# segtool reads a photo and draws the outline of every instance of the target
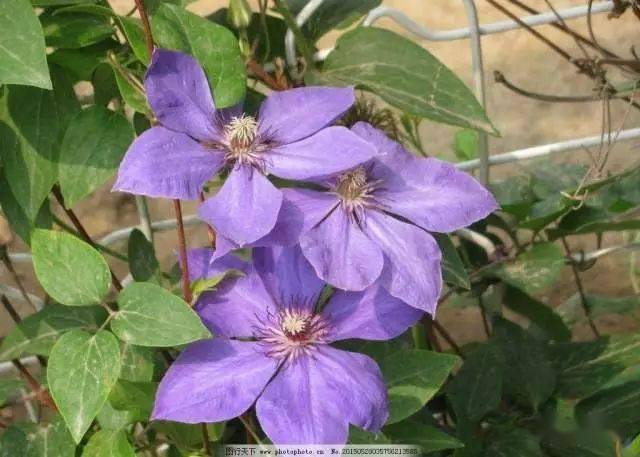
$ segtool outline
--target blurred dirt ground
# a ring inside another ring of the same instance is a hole
[[[514,83],[530,91],[563,95],[589,94],[594,87],[590,79],[576,74],[576,69],[524,30],[482,37],[487,85],[487,111],[503,137],[490,139],[490,152],[494,154],[534,145],[597,134],[601,131],[601,107],[599,103],[565,104],[544,103],[519,96],[493,82],[493,70],[500,70]],[[137,224],[137,214],[132,196],[110,192],[110,183],[77,207],[76,212],[96,239],[117,228]],[[399,8],[418,22],[439,30],[466,26],[466,16],[461,0],[385,0],[383,4]],[[625,296],[633,293],[628,277],[629,259],[625,253],[605,257],[583,275],[588,292],[612,296]],[[600,42],[620,54],[627,55],[632,44],[640,45],[640,22],[628,12],[623,18],[609,20],[605,13],[594,17],[594,29]],[[484,338],[478,309],[470,308],[462,309],[444,306],[439,312],[439,319],[461,343]],[[418,42],[440,59],[471,86],[471,56],[468,40],[452,42]],[[428,152],[452,157],[451,145],[454,129],[424,121],[421,133]],[[617,145],[610,158],[608,170],[618,171],[637,162],[639,141]],[[559,304],[575,293],[570,270],[566,268],[560,281],[544,297],[554,304]],[[628,317],[612,316],[601,317],[597,322],[604,332],[626,332],[636,330],[636,323]],[[176,240],[175,232],[157,234],[156,243],[159,258],[164,265],[172,264]],[[622,101],[612,105],[613,129],[621,128],[625,118],[625,129],[639,125],[640,115],[635,111],[626,116],[627,108]],[[578,56],[577,47],[571,39],[547,26],[536,29]],[[504,16],[485,1],[477,0],[481,23],[505,20]],[[151,200],[150,208],[154,220],[174,217],[171,202]],[[198,0],[188,7],[195,12],[207,15],[228,3],[220,0]],[[524,170],[531,162],[492,168],[492,179],[500,179]],[[30,264],[17,265],[19,273],[31,291],[39,292]],[[206,245],[206,231],[200,227],[187,229],[190,246]],[[587,162],[586,152],[580,151],[559,156],[546,162]],[[595,246],[593,236],[573,240],[574,249],[591,249]],[[123,14],[134,6],[133,0],[110,0],[113,6]],[[8,315],[0,310],[0,336],[13,326]],[[586,0],[551,0],[556,8],[586,4]],[[585,19],[570,20],[569,25],[582,33],[587,34]],[[539,10],[548,10],[545,0],[525,0],[526,4]],[[382,19],[376,25],[404,33],[390,19]],[[13,285],[5,270],[0,266],[0,283]],[[118,275],[126,275],[126,265],[115,261],[113,265]],[[25,251],[25,246],[17,240],[10,245],[11,252]],[[332,44],[338,34],[331,34],[321,40],[321,47]],[[622,241],[620,235],[607,235],[605,243],[617,244]],[[195,205],[186,203],[184,212],[191,215],[195,209]],[[18,306],[23,316],[30,312],[26,306]],[[576,336],[586,334],[579,327]],[[249,0],[253,7],[257,6],[256,0]]]

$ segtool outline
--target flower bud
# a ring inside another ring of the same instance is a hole
[[[227,17],[228,23],[238,30],[246,29],[249,25],[251,20],[252,11],[246,0],[229,0],[229,7],[227,13]]]

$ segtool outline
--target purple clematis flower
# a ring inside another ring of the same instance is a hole
[[[313,266],[319,277],[334,286],[346,290],[363,290],[376,282],[393,296],[416,308],[434,314],[442,286],[441,271],[441,252],[435,240],[428,232],[450,232],[466,226],[485,217],[497,208],[497,203],[490,193],[468,174],[457,170],[453,165],[433,158],[424,159],[415,157],[400,145],[386,137],[383,132],[364,122],[359,122],[351,130],[377,148],[378,154],[370,161],[343,173],[336,174],[318,182],[325,187],[325,192],[306,189],[285,189],[285,199],[278,223],[268,236],[269,242],[283,244],[299,242],[304,255]]]
[[[329,126],[354,103],[353,88],[306,87],[270,94],[262,105],[256,118],[243,113],[240,106],[216,110],[204,70],[191,56],[178,52],[156,49],[144,81],[148,101],[160,125],[148,129],[132,144],[121,165],[114,189],[147,196],[177,199],[198,199],[205,183],[223,168],[229,169],[230,173],[220,191],[200,207],[200,216],[237,247],[254,241],[264,236],[274,227],[283,199],[282,193],[268,181],[266,175],[271,174],[285,179],[308,180],[346,170],[371,158],[376,152],[371,146],[344,127]]]
[[[252,265],[247,264],[230,255],[212,262],[212,251],[205,249],[190,251],[189,262],[192,279],[210,277],[233,267],[244,271],[244,276],[224,282],[218,290],[202,294],[195,308],[216,338],[191,344],[181,354],[162,379],[156,397],[152,418],[191,423],[224,421],[238,416],[255,404],[257,416],[264,431],[275,444],[345,444],[350,423],[373,432],[380,430],[388,416],[386,389],[378,365],[367,356],[333,348],[329,343],[350,338],[385,340],[399,335],[418,320],[423,313],[392,297],[382,288],[374,286],[363,292],[336,291],[321,311],[317,312],[316,305],[324,285],[296,246],[287,248],[255,248]]]

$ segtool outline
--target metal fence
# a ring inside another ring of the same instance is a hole
[[[415,22],[400,10],[385,6],[380,6],[370,11],[363,21],[363,25],[370,26],[380,19],[386,17],[390,18],[403,28],[421,39],[429,41],[448,41],[468,39],[470,46],[475,94],[481,104],[485,107],[485,83],[481,39],[483,35],[495,34],[522,28],[518,22],[509,20],[480,25],[474,0],[461,0],[464,6],[469,27],[447,30],[434,30],[426,26]],[[486,185],[489,181],[489,171],[491,166],[543,157],[591,146],[598,145],[602,140],[601,134],[559,142],[533,146],[490,156],[488,148],[488,138],[486,133],[480,133],[479,159],[457,163],[456,166],[464,170],[478,170],[480,179]],[[177,223],[175,219],[171,219],[154,222],[150,221],[144,198],[136,198],[140,220],[140,225],[118,229],[98,240],[100,244],[107,246],[126,239],[135,228],[141,228],[146,233],[167,231],[176,228]],[[564,20],[568,20],[585,17],[589,12],[588,5],[561,9],[520,17],[522,23],[532,27],[558,22],[558,16]],[[586,259],[590,260],[619,251],[640,249],[640,243],[631,243],[624,245],[614,246],[574,256],[574,260]],[[301,27],[326,0],[310,0],[296,17],[297,24]],[[292,31],[288,30],[285,37],[285,47],[287,63],[290,68],[296,68],[295,38]],[[458,233],[462,237],[473,240],[488,251],[495,248],[489,239],[466,229]],[[626,141],[640,137],[640,127],[616,132],[615,141]],[[613,1],[601,1],[592,3],[591,14],[609,13],[614,7]],[[18,300],[22,299],[21,293],[13,287],[0,284],[0,292]],[[30,253],[13,253],[9,255],[13,262],[31,262]],[[319,50],[314,56],[314,60],[323,61],[333,48]],[[201,223],[196,215],[189,215],[184,218],[185,225],[192,226]],[[34,303],[41,304],[41,300],[32,296]],[[131,279],[126,278],[124,284]]]
[[[482,35],[494,34],[521,28],[519,23],[509,20],[480,25],[474,0],[461,0],[464,5],[469,26],[451,30],[433,30],[414,21],[399,10],[385,6],[378,7],[370,11],[363,21],[364,26],[370,26],[383,17],[388,17],[405,29],[421,39],[432,41],[446,41],[469,39],[471,51],[475,95],[481,104],[485,106],[485,86],[481,39]],[[489,171],[491,166],[537,158],[596,145],[602,141],[602,134],[559,142],[540,145],[489,156],[487,135],[483,133],[480,137],[479,150],[479,159],[462,162],[456,164],[460,169],[467,170],[478,169],[480,180],[486,185],[489,181]],[[98,243],[105,246],[127,239],[134,229],[139,228],[146,233],[169,231],[176,228],[178,222],[173,219],[152,222],[149,218],[144,198],[136,198],[140,221],[139,225],[118,229],[101,238]],[[589,13],[586,5],[520,17],[522,23],[533,27],[557,22],[559,15],[564,21],[584,17]],[[629,244],[607,247],[592,252],[573,254],[572,261],[590,261],[606,255],[622,251],[640,250],[640,243]],[[469,230],[458,231],[459,236],[472,240],[489,252],[496,249],[490,239]],[[287,64],[292,68],[296,68],[295,37],[289,29],[285,38],[285,45]],[[299,26],[303,25],[325,0],[310,0],[297,16],[296,21]],[[617,132],[615,141],[626,141],[640,137],[640,127]],[[592,4],[591,14],[607,13],[613,9],[613,1],[602,1]],[[13,299],[22,300],[22,294],[14,287],[0,284],[0,293],[5,294]],[[12,253],[9,258],[16,263],[31,262],[31,255],[27,253]],[[184,217],[184,226],[193,226],[202,223],[195,214]],[[333,48],[326,48],[315,53],[314,60],[323,61]],[[30,294],[31,301],[39,308],[43,305],[42,299]],[[9,363],[0,363],[0,373],[13,369]],[[37,364],[36,357],[27,357],[21,360],[26,364]],[[128,277],[123,281],[124,285],[132,279]]]

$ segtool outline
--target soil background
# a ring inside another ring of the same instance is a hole
[[[522,97],[493,82],[493,70],[500,70],[514,83],[531,91],[562,95],[583,95],[592,93],[594,85],[588,77],[577,74],[574,67],[524,30],[517,30],[496,35],[484,36],[482,40],[487,87],[487,112],[503,136],[489,139],[491,155],[530,146],[597,134],[601,131],[601,106],[600,102],[573,104],[550,104]],[[138,224],[133,196],[110,192],[111,181],[99,191],[76,207],[76,211],[92,236],[97,239],[118,228]],[[467,26],[462,0],[385,0],[383,4],[400,9],[416,21],[437,31]],[[618,297],[634,294],[629,278],[629,254],[621,253],[602,258],[594,267],[583,274],[584,282],[589,293]],[[640,21],[629,12],[619,19],[608,19],[606,14],[594,15],[593,26],[600,43],[625,57],[632,45],[640,46]],[[462,343],[484,338],[478,309],[445,306],[439,311],[438,320]],[[439,58],[471,87],[472,83],[470,46],[467,40],[448,42],[417,41]],[[420,129],[427,152],[453,158],[451,145],[455,129],[426,121]],[[638,163],[640,141],[617,144],[606,167],[611,173]],[[561,303],[576,292],[570,269],[566,267],[560,281],[541,298],[555,305]],[[629,316],[610,315],[598,318],[598,324],[604,333],[624,333],[637,330],[636,321]],[[630,113],[624,102],[612,103],[613,129],[638,127],[640,116],[637,111]],[[177,238],[174,231],[156,235],[157,255],[165,267],[172,265]],[[573,40],[547,26],[536,29],[577,56],[581,55]],[[480,23],[506,20],[505,16],[483,0],[477,0]],[[529,162],[492,167],[492,179],[497,180],[521,172],[534,162]],[[149,200],[153,220],[173,218],[173,209],[170,201]],[[188,7],[199,14],[209,14],[229,3],[221,0],[198,0]],[[30,292],[41,294],[30,264],[17,264],[16,268]],[[550,166],[558,162],[589,162],[586,151],[576,151],[543,160]],[[200,226],[187,229],[187,235],[191,248],[207,244],[206,230]],[[595,237],[580,237],[572,240],[573,249],[594,249]],[[109,0],[118,12],[125,13],[134,6],[133,0]],[[4,335],[13,325],[9,315],[0,309],[0,336]],[[586,4],[586,0],[551,0],[556,8]],[[410,36],[389,19],[382,19],[375,24]],[[569,25],[587,35],[586,19],[570,20]],[[548,10],[545,0],[524,0],[526,4],[538,10]],[[9,246],[10,252],[24,252],[27,248],[16,238]],[[0,266],[0,284],[15,285],[4,268]],[[126,265],[116,261],[111,263],[119,277],[127,274]],[[605,245],[622,243],[621,234],[605,236]],[[332,45],[338,33],[332,33],[321,40],[320,47]],[[14,299],[19,312],[24,316],[33,311],[26,305]],[[185,214],[194,214],[196,205],[187,203],[184,209]],[[580,326],[575,332],[578,338],[589,334]],[[257,7],[256,0],[249,0],[253,7]],[[123,243],[117,249],[126,249]]]

